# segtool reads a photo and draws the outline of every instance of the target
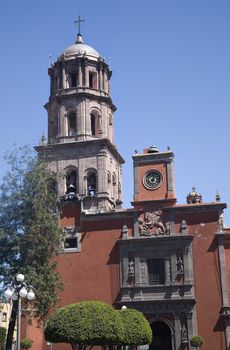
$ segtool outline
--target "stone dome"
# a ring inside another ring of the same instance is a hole
[[[78,34],[76,43],[67,47],[64,51],[63,54],[65,56],[77,56],[77,55],[81,56],[85,55],[91,58],[96,58],[96,59],[100,57],[100,55],[95,49],[90,46],[83,43],[83,39],[81,34]]]

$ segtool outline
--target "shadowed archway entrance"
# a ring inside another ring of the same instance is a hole
[[[172,350],[172,340],[170,327],[164,322],[162,321],[156,321],[151,324],[151,326],[153,334],[153,340],[149,347],[150,350]]]

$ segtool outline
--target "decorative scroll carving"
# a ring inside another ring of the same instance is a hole
[[[186,235],[188,231],[188,228],[186,220],[182,220],[181,225],[181,229],[180,230],[182,235]]]
[[[144,214],[140,215],[139,220],[139,229],[140,235],[144,236],[159,235],[166,235],[170,234],[170,227],[169,223],[165,224],[163,222],[162,218],[163,214],[162,210],[158,209],[159,210],[145,212]]]

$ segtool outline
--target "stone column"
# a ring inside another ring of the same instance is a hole
[[[99,89],[102,90],[103,90],[103,80],[102,67],[100,67],[99,70]]]
[[[175,341],[175,350],[180,350],[181,348],[181,326],[180,317],[179,313],[175,313],[177,314],[174,314],[175,333],[174,337]]]
[[[193,257],[192,248],[192,244],[190,244],[184,251],[183,257],[184,263],[184,282],[189,281],[189,282],[194,284],[193,267]]]
[[[175,195],[174,190],[174,186],[173,169],[173,160],[171,156],[169,163],[168,161],[166,166],[167,168],[167,189],[169,198],[173,198]]]
[[[78,104],[77,111],[77,133],[79,136],[80,138],[84,133],[85,135],[84,118],[84,102],[82,101]]]
[[[85,87],[89,87],[89,67],[87,65],[84,67],[85,71]]]
[[[220,272],[221,294],[222,292],[222,306],[225,307],[230,308],[229,304],[228,293],[227,281],[226,272],[225,252],[224,249],[224,235],[222,229],[218,235],[217,233],[218,241],[218,252],[219,256]],[[228,350],[230,343],[230,321],[227,317],[225,320],[225,335],[227,347]]]
[[[78,86],[82,86],[82,69],[80,61],[78,64]]]
[[[222,294],[222,302],[223,306],[229,306],[228,295],[227,285],[226,274],[226,270],[225,265],[226,267],[225,261],[224,242],[224,238],[223,234],[219,234],[218,237],[218,251],[219,255],[220,271],[221,288]]]
[[[171,280],[171,276],[170,265],[170,258],[166,258],[165,261],[165,282],[166,284],[170,284]]]
[[[134,163],[133,170],[134,186],[134,200],[135,200],[137,195],[139,195],[138,189],[139,185],[138,167],[138,165]]]
[[[141,274],[140,270],[140,266],[141,264],[139,256],[135,256],[134,263],[135,261],[135,283],[136,285],[140,285],[141,283],[140,274]]]
[[[187,327],[188,335],[188,339],[192,339],[190,338],[195,334],[196,334],[195,330],[193,328],[193,314],[191,313],[190,312],[187,316]]]
[[[122,266],[122,274],[121,285],[123,286],[127,285],[128,275],[128,256],[125,255],[125,257],[122,253],[123,257],[123,259],[121,256]]]
[[[65,68],[63,65],[62,70],[62,88],[65,89],[66,89],[66,79]]]
[[[137,213],[133,213],[133,225],[134,233],[134,237],[139,237],[139,225],[138,218],[139,214]]]
[[[103,147],[99,152],[97,156],[97,164],[98,180],[97,193],[97,197],[103,197],[106,195],[108,195],[107,190],[106,183],[107,185],[106,168],[106,164],[107,154],[105,149]]]
[[[59,111],[59,136],[63,136],[67,135],[67,114],[65,112],[65,108],[62,106]]]
[[[229,319],[225,319],[224,321],[225,327],[225,334],[226,344],[226,348],[229,349],[230,341],[230,321]]]
[[[105,92],[107,92],[107,78],[105,70],[103,73],[103,87]]]

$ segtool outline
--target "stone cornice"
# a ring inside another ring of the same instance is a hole
[[[168,162],[173,160],[174,156],[173,152],[170,151],[170,152],[149,153],[143,154],[136,154],[132,156],[132,157],[134,161],[134,166],[138,166],[139,164],[148,163],[150,162],[151,163],[155,162],[156,163],[163,161]]]
[[[80,148],[84,148],[87,146],[92,145],[98,145],[102,148],[103,147],[108,148],[108,149],[115,158],[115,159],[119,161],[120,164],[124,164],[125,162],[123,158],[118,151],[114,144],[111,143],[109,139],[105,138],[100,138],[96,139],[83,141],[69,142],[63,143],[59,143],[43,145],[36,146],[34,147],[37,152],[43,154],[48,153],[46,152],[54,153],[61,148],[63,149],[74,148],[75,150],[79,147]],[[55,156],[56,158],[56,153]]]
[[[105,96],[99,95],[100,91],[100,90],[96,90],[92,89],[92,92],[95,91],[99,92],[96,94],[92,93],[84,91],[83,92],[84,88],[82,86],[81,88],[77,88],[65,89],[61,90],[56,94],[50,97],[49,102],[47,102],[44,106],[45,109],[48,110],[49,104],[53,102],[55,102],[59,103],[66,99],[75,98],[73,99],[80,98],[84,99],[88,98],[91,100],[99,101],[101,102],[105,102],[109,105],[114,113],[117,109],[115,105],[114,105],[110,96]],[[65,93],[68,91],[71,92],[72,89],[72,93]],[[85,89],[90,90],[90,88],[85,88]],[[82,90],[77,92],[76,91],[76,90]]]
[[[175,212],[197,212],[213,210],[217,210],[217,211],[225,209],[227,206],[227,204],[226,203],[218,202],[208,202],[206,203],[187,204],[178,204],[172,207],[168,207],[171,209],[174,209]]]
[[[182,242],[186,243],[186,242],[190,243],[193,240],[194,236],[190,235],[181,235],[181,233],[179,234],[175,234],[156,236],[153,235],[149,237],[143,236],[136,237],[132,236],[131,236],[126,239],[122,239],[118,241],[119,244],[124,245],[128,245],[134,243],[138,243],[139,247],[142,244],[147,245],[145,244],[158,243],[171,244],[175,244],[177,240],[181,243]]]

